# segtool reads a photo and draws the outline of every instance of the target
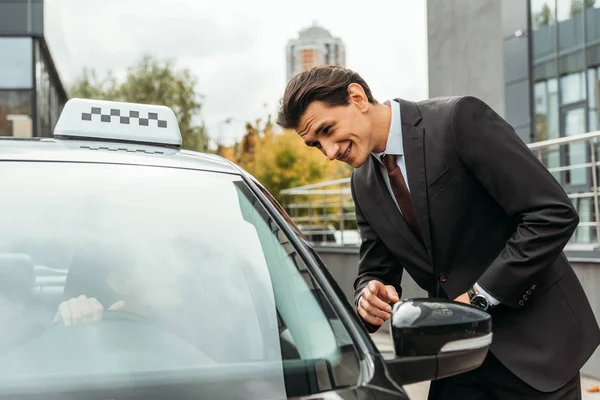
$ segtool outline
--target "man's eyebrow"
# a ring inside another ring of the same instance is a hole
[[[324,121],[322,121],[317,127],[314,132],[315,136],[319,134],[324,128],[326,125],[330,123],[330,121],[328,120]]]
[[[314,131],[314,136],[317,136],[325,127],[327,125],[331,123],[331,121],[327,120],[320,122]],[[315,147],[320,143],[317,141],[305,141],[306,146]],[[304,138],[309,133],[302,133],[304,134],[300,134],[301,138]]]

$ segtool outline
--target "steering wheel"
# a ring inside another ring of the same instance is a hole
[[[103,374],[127,370],[167,370],[178,367],[215,364],[214,360],[197,347],[175,334],[154,323],[152,319],[133,313],[118,311],[107,311],[102,320],[68,326],[59,323],[51,326],[43,333],[4,355],[0,355],[0,373],[21,374],[37,374],[60,373],[67,374],[82,370],[90,374],[98,373]]]
[[[98,321],[93,322],[112,321],[123,321],[140,323],[147,324],[151,323],[151,318],[135,313],[118,310],[113,311],[111,310],[104,311],[102,319]]]

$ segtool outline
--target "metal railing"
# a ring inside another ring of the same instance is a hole
[[[280,192],[285,200],[283,206],[294,221],[304,233],[309,241],[325,245],[359,245],[358,234],[356,227],[356,219],[350,187],[350,177],[336,180],[286,189]]]
[[[600,222],[598,180],[600,161],[600,131],[532,143],[528,146],[562,185],[579,212],[580,222],[568,246],[572,250],[592,250],[600,246]],[[350,187],[350,178],[341,179],[286,189],[280,192],[284,200],[283,206],[311,242],[318,244],[340,246],[356,246],[360,244]]]

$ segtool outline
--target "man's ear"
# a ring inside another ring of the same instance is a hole
[[[348,93],[350,104],[354,105],[362,112],[366,112],[370,104],[362,86],[356,83],[351,83],[348,87]]]
[[[115,272],[111,272],[107,278],[107,285],[116,293],[120,295],[129,295],[131,292],[132,283],[129,277],[121,273]]]

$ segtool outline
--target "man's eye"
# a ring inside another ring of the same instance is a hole
[[[327,127],[323,130],[324,134],[329,134],[331,126],[330,128],[329,126]]]

